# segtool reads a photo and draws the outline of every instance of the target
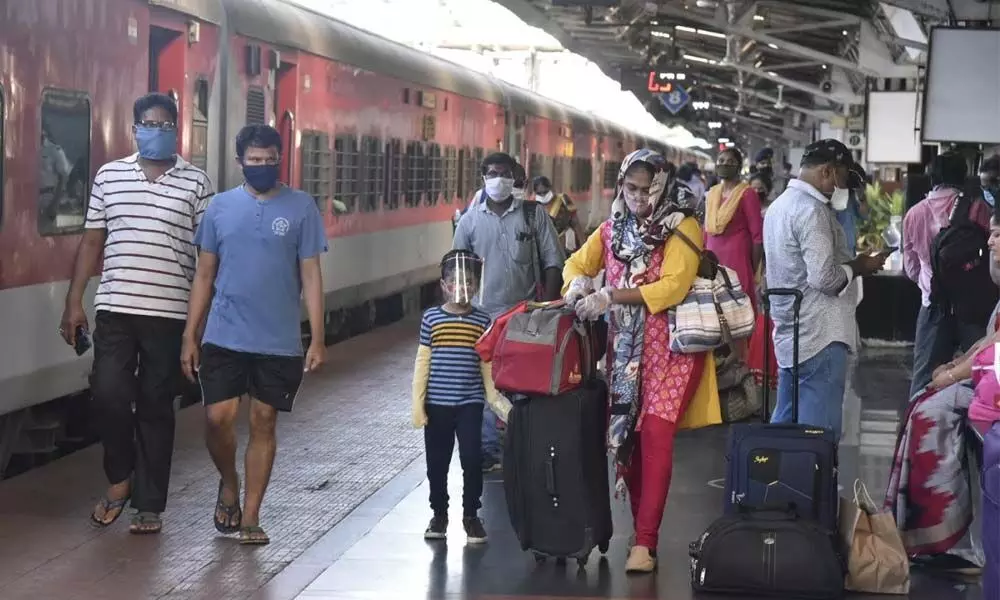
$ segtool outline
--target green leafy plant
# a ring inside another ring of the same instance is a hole
[[[865,190],[865,199],[870,211],[868,219],[859,224],[857,245],[859,252],[879,252],[886,246],[881,234],[889,227],[892,216],[902,217],[905,209],[905,201],[903,192],[899,190],[889,193],[885,192],[877,181],[876,182],[867,186]]]

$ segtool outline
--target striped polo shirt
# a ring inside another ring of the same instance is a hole
[[[432,307],[423,314],[420,333],[420,344],[431,349],[430,372],[427,387],[427,404],[454,405],[484,403],[485,393],[480,366],[480,358],[475,349],[475,343],[490,325],[491,319],[485,311],[475,307],[470,313],[462,315],[452,314],[439,307]]]
[[[85,227],[89,229],[107,229],[103,269],[95,300],[96,310],[185,320],[190,290],[195,271],[197,251],[193,243],[194,234],[214,189],[206,173],[178,156],[176,165],[155,181],[148,181],[138,161],[138,153],[102,166],[94,178]]]

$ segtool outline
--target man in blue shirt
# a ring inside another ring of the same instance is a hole
[[[269,480],[276,449],[275,426],[278,411],[290,411],[304,373],[317,369],[324,360],[324,316],[320,256],[327,248],[323,219],[312,197],[278,183],[282,140],[274,128],[255,124],[242,129],[236,139],[237,156],[246,183],[213,197],[194,239],[200,251],[183,340],[182,367],[189,380],[199,377],[207,415],[206,444],[221,476],[214,518],[216,529],[224,534],[239,531],[241,544],[266,544],[270,540],[259,524],[259,509]],[[239,505],[239,482],[235,459],[235,421],[242,396],[250,397],[250,437],[246,455],[246,495],[242,512]],[[300,328],[301,298],[304,297],[311,329],[311,343],[303,358]],[[208,313],[203,336],[198,335]]]

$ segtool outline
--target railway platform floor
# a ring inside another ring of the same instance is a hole
[[[421,536],[429,518],[420,433],[409,428],[408,401],[416,324],[407,320],[331,347],[327,368],[306,382],[293,412],[279,419],[279,451],[261,519],[273,541],[266,547],[240,547],[233,536],[218,535],[211,522],[218,479],[202,443],[202,412],[196,405],[180,412],[166,527],[160,536],[129,536],[125,518],[106,531],[91,530],[86,516],[104,488],[99,449],[92,447],[0,484],[0,599],[196,599],[456,600],[464,597],[491,600],[690,598],[687,547],[721,511],[725,427],[683,433],[678,437],[673,483],[661,534],[659,572],[649,576],[625,576],[623,566],[631,523],[624,501],[613,500],[616,533],[606,558],[595,552],[583,569],[550,561],[540,565],[520,549],[508,522],[501,476],[487,476],[482,513],[490,539],[486,546],[466,546],[460,518],[460,466],[452,465],[453,522],[446,542],[425,542]],[[841,447],[841,484],[846,489],[860,476],[879,501],[884,490],[899,417],[908,390],[909,350],[866,348],[854,383],[861,400],[849,419],[857,426],[854,443]],[[932,576],[915,571],[910,598],[922,600],[978,600],[982,596],[976,581]]]

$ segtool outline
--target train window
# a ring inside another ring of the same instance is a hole
[[[385,175],[385,154],[380,140],[370,136],[364,136],[361,141],[361,163],[362,167],[361,198],[361,212],[375,212],[379,210],[380,198],[384,195]]]
[[[385,159],[386,168],[385,177],[385,185],[386,193],[384,199],[384,205],[386,210],[395,210],[399,208],[399,200],[402,193],[404,179],[402,146],[400,139],[391,139],[385,146],[386,150]]]
[[[406,183],[404,189],[405,204],[409,207],[419,206],[421,198],[426,190],[425,158],[423,144],[417,141],[407,142],[407,150],[405,160]]]
[[[262,125],[266,124],[266,105],[265,94],[262,89],[255,87],[251,87],[247,93],[247,100],[246,123],[248,125],[257,124]]]
[[[461,200],[467,197],[469,184],[468,165],[470,161],[470,152],[468,147],[464,147],[458,150],[458,170],[457,195]]]
[[[603,185],[603,189],[614,189],[617,184],[617,180],[620,167],[614,160],[607,160],[604,162]]]
[[[550,178],[554,190],[558,190],[560,192],[564,191],[565,187],[563,175],[562,171],[563,159],[559,157],[555,157],[552,161],[553,166]]]
[[[359,180],[358,182],[359,160],[357,138],[352,135],[343,134],[335,137],[334,148],[336,154],[335,163],[335,175],[334,198],[343,203],[346,209],[345,213],[354,213],[357,207]]]
[[[444,157],[445,164],[444,171],[444,199],[446,203],[452,203],[456,194],[459,183],[459,166],[458,153],[456,147],[446,147]]]
[[[410,89],[408,88],[404,88],[403,91],[402,100],[404,104],[409,104],[410,100]]]
[[[47,89],[42,94],[41,116],[39,177],[38,226],[41,235],[50,235],[79,232],[83,227],[85,219],[90,180],[91,102],[84,92]]]
[[[208,81],[200,76],[195,82],[194,93],[194,108],[192,120],[192,128],[191,147],[189,160],[195,166],[203,170],[207,170],[208,142],[208,112],[209,90]]]
[[[328,134],[316,131],[301,131],[301,151],[300,165],[301,189],[314,198],[321,213],[326,213],[328,200],[330,196],[331,180],[331,154]]]
[[[476,147],[474,155],[474,165],[472,170],[474,174],[474,180],[475,189],[482,187],[482,164],[486,155],[485,149]]]
[[[441,149],[439,145],[435,143],[428,144],[425,162],[427,177],[427,195],[424,202],[429,206],[436,205],[442,190],[443,167]]]

